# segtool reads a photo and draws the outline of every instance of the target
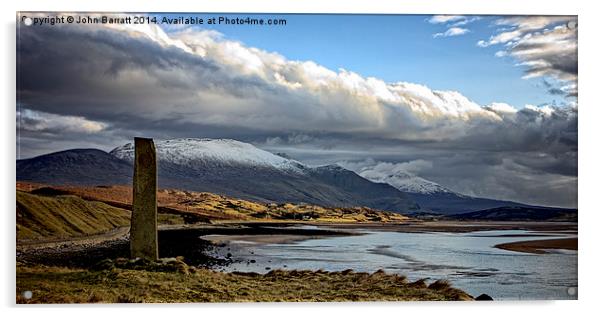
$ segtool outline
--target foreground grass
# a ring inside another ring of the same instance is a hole
[[[430,300],[471,300],[470,296],[459,290],[452,288],[446,281],[437,281],[428,286],[423,280],[410,283],[402,276],[392,275],[379,271],[372,274],[347,271],[340,272],[304,271],[289,271],[275,270],[265,275],[250,273],[226,273],[203,269],[192,269],[189,273],[167,272],[153,272],[141,270],[114,269],[98,271],[52,267],[31,267],[17,266],[17,303],[105,303],[180,302],[225,302],[324,301],[399,301]],[[24,299],[22,292],[32,291],[32,299]]]

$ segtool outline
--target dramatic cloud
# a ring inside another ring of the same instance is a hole
[[[326,132],[355,133],[395,139],[417,139],[440,140],[461,137],[466,133],[466,127],[480,123],[501,121],[501,117],[483,108],[454,91],[435,91],[421,85],[403,82],[389,84],[376,78],[365,78],[344,69],[335,72],[309,61],[290,61],[280,55],[245,46],[237,42],[223,40],[213,32],[184,31],[172,35],[171,41],[185,44],[186,50],[167,43],[165,34],[158,28],[150,38],[113,30],[59,26],[27,29],[21,32],[19,68],[22,76],[19,81],[20,100],[25,108],[59,114],[92,117],[96,120],[109,122],[121,128],[134,127],[138,123],[169,121],[206,125],[226,125],[271,131],[289,130],[298,132],[322,130]]]
[[[483,174],[492,174],[491,181],[528,174],[530,179],[554,179],[554,174],[576,180],[577,122],[577,107],[530,106],[520,109],[507,104],[479,105],[455,91],[433,90],[425,86],[406,82],[387,83],[377,78],[365,77],[344,69],[333,71],[311,61],[297,61],[231,40],[217,32],[195,29],[176,29],[168,34],[156,26],[55,25],[20,28],[17,46],[19,71],[17,80],[21,155],[27,157],[55,146],[54,150],[81,146],[109,149],[136,135],[160,138],[181,137],[228,137],[251,142],[317,163],[371,159],[394,164],[423,160],[433,162],[433,168],[415,172],[439,174],[437,179],[429,174],[428,178],[464,192],[473,192],[492,197],[502,196],[524,187],[526,197],[532,190],[520,183],[499,183],[479,186]],[[455,172],[456,179],[461,176],[463,183],[453,184],[446,172]],[[462,166],[473,164],[473,168],[456,168],[446,160]],[[567,180],[558,184],[558,188],[573,184]],[[551,204],[545,197],[538,197],[540,203]]]
[[[561,86],[552,88],[548,87],[548,91],[552,94],[560,94],[574,98],[577,94],[577,35],[578,29],[577,18],[573,16],[544,16],[538,17],[526,16],[499,19],[494,23],[501,27],[500,31],[486,40],[479,41],[477,45],[484,47],[495,45],[503,45],[503,50],[497,52],[496,56],[500,57],[511,56],[520,62],[517,64],[526,68],[524,79],[540,77],[548,77],[557,80]]]
[[[432,36],[435,38],[440,37],[444,37],[457,36],[465,34],[469,32],[469,30],[465,28],[455,27],[451,27],[446,31],[442,33],[437,33]]]

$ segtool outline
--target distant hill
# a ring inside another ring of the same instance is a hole
[[[578,213],[576,209],[553,208],[545,207],[523,206],[516,206],[514,207],[501,207],[447,216],[449,218],[460,220],[484,220],[507,221],[567,221],[576,222],[578,218]]]
[[[417,210],[418,206],[408,195],[387,184],[374,183],[352,172],[336,166],[329,166],[316,168],[305,165],[297,161],[279,156],[260,149],[250,144],[228,139],[188,139],[160,140],[155,142],[158,159],[159,187],[203,192],[209,192],[252,201],[267,203],[302,203],[330,207],[347,207],[362,206],[401,213],[405,213]],[[59,185],[110,185],[131,184],[134,145],[130,143],[119,147],[108,153],[99,150],[81,149],[70,150],[17,161],[17,180]]]
[[[106,184],[131,184],[133,173],[132,165],[131,164],[103,151],[96,149],[71,149],[73,150],[62,151],[27,159],[17,160],[16,165],[16,169],[17,181],[27,181],[51,184],[103,185]]]
[[[445,215],[456,214],[460,214],[468,212],[483,210],[500,207],[530,207],[527,205],[510,201],[498,200],[474,197],[464,195],[456,193],[443,193],[439,192],[428,194],[405,192],[410,196],[420,205],[423,210]]]

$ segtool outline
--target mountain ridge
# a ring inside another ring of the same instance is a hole
[[[189,139],[161,140],[155,141],[158,157],[158,180],[160,188],[173,188],[217,193],[253,201],[282,203],[286,202],[303,203],[325,206],[363,206],[401,213],[407,213],[418,209],[418,205],[406,194],[387,184],[376,184],[348,170],[325,167],[309,167],[297,161],[281,157],[260,149],[250,144],[224,139]],[[50,184],[89,185],[131,184],[133,152],[134,146],[130,143],[116,148],[109,153],[98,150],[91,152],[78,149],[54,153],[17,161],[17,180],[39,182]]]
[[[428,212],[446,215],[459,214],[502,207],[535,208],[532,206],[515,202],[473,197],[457,193],[435,182],[401,171],[391,174],[368,175],[363,172],[357,173],[335,164],[314,167],[308,166],[281,153],[274,154],[250,144],[230,139],[181,138],[155,141],[158,159],[159,187],[210,192],[263,203],[303,203],[331,207],[363,206],[406,214]],[[134,144],[128,143],[114,149],[108,153],[97,149],[76,149],[57,152],[17,161],[17,180],[63,185],[131,185],[133,169]]]

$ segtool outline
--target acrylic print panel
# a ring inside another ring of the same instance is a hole
[[[577,16],[254,14],[155,13],[139,14],[20,12],[17,16],[17,155],[16,159],[17,303],[53,303],[472,300],[577,300]]]

